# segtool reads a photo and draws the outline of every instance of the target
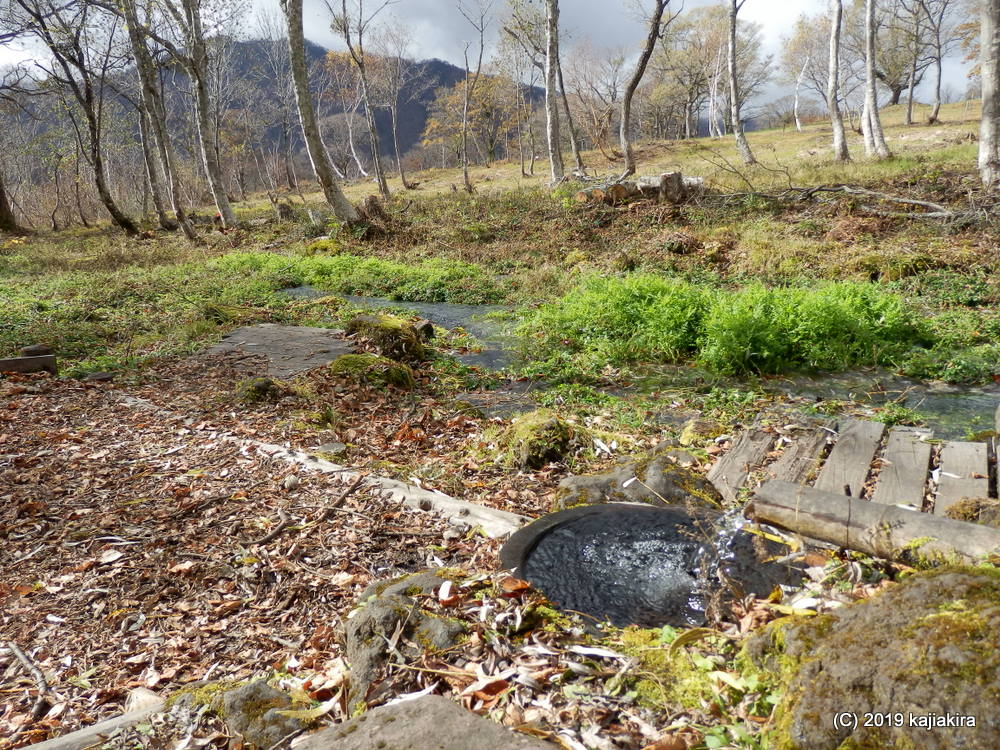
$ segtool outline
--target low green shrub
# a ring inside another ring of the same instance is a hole
[[[545,362],[549,374],[595,372],[609,366],[620,366],[641,361],[674,362],[695,358],[711,372],[734,375],[816,369],[835,370],[859,365],[894,364],[913,348],[931,345],[933,338],[903,298],[866,283],[830,283],[811,288],[768,288],[757,283],[734,291],[646,274],[610,278],[588,278],[561,299],[525,313],[519,331],[524,338],[526,353]]]

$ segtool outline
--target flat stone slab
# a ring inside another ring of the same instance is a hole
[[[57,375],[57,364],[55,356],[50,354],[45,355],[27,356],[0,359],[0,372],[29,373],[44,371],[48,371]]]
[[[344,339],[342,330],[300,326],[290,326],[273,324],[237,328],[206,352],[212,354],[244,353],[249,356],[264,356],[267,360],[267,375],[280,378],[287,377],[328,363],[340,356],[353,351],[353,345]]]
[[[507,729],[462,708],[454,702],[444,697],[431,695],[377,708],[337,726],[315,733],[296,745],[296,750],[430,750],[552,750],[556,745]]]

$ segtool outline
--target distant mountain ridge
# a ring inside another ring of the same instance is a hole
[[[411,92],[404,90],[400,98],[406,103],[401,105],[398,118],[399,141],[401,150],[405,153],[419,143],[427,121],[430,107],[434,99],[436,90],[442,86],[451,87],[465,78],[465,70],[443,60],[432,59],[423,61],[408,61],[416,70],[417,78],[425,78],[431,85],[420,84],[421,90],[411,97]],[[233,60],[236,74],[250,79],[254,70],[264,70],[266,57],[265,46],[266,42],[262,40],[234,41]],[[390,115],[385,108],[375,108],[375,118],[380,146],[384,154],[394,155]],[[307,59],[310,64],[323,60],[329,50],[306,39],[306,50]],[[256,76],[255,84],[261,88],[260,94],[275,96],[274,86]],[[366,135],[356,132],[358,148],[363,148],[367,139]]]

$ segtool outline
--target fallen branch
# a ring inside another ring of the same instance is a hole
[[[749,518],[782,527],[809,537],[884,559],[905,561],[916,557],[927,560],[956,560],[967,563],[974,563],[1000,552],[1000,530],[979,524],[964,522],[892,505],[886,505],[829,493],[806,486],[773,480],[766,483],[757,491],[744,512]]]
[[[270,532],[260,539],[246,542],[247,545],[261,545],[269,543],[279,536],[288,528],[292,525],[292,519],[281,509],[278,510],[279,518],[279,524]]]
[[[332,517],[333,512],[337,510],[346,500],[353,493],[361,486],[365,479],[365,475],[358,475],[350,486],[330,504],[326,506],[326,508],[320,520],[327,521]]]
[[[42,718],[49,709],[49,705],[46,696],[50,694],[51,690],[43,673],[31,660],[23,650],[13,641],[7,641],[6,646],[13,654],[36,683],[37,697],[32,709],[31,718],[34,723]]]

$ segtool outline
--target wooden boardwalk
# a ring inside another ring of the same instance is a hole
[[[708,477],[727,500],[735,500],[743,488],[753,489],[771,479],[812,486],[817,489],[889,505],[901,505],[940,515],[960,499],[997,497],[997,437],[986,442],[936,441],[930,431],[911,427],[886,427],[879,423],[849,418],[831,421],[774,428],[751,427],[735,436],[728,451],[713,466]],[[1000,434],[1000,412],[998,408],[996,431]]]

